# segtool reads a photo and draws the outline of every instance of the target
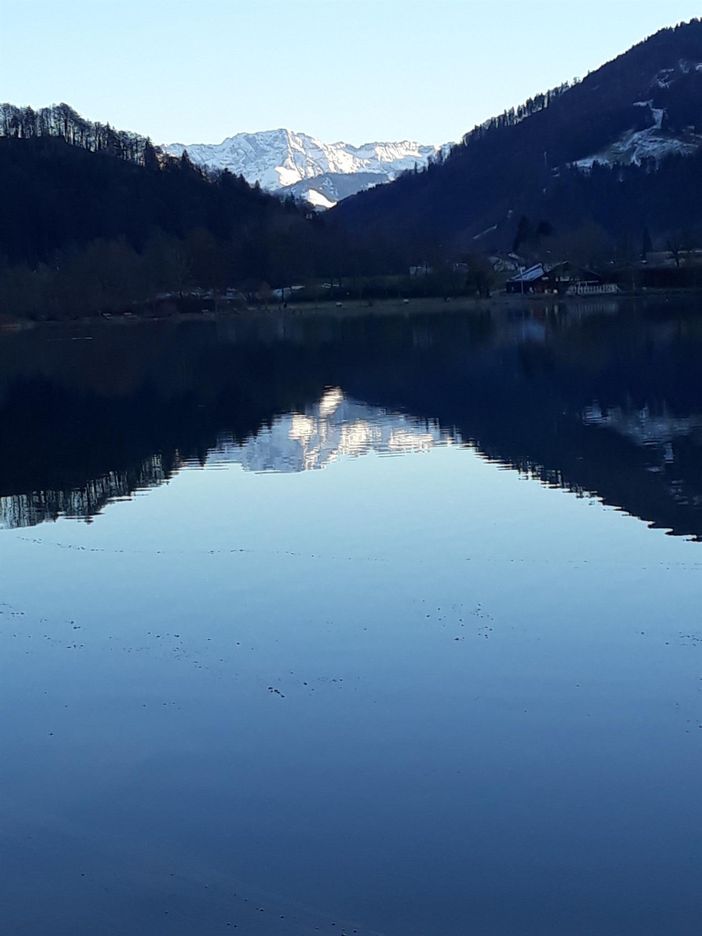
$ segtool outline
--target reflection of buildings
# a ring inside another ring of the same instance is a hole
[[[263,427],[253,436],[243,442],[223,439],[208,456],[208,463],[224,462],[237,463],[247,470],[258,471],[294,472],[322,468],[343,457],[355,457],[372,453],[388,455],[427,451],[437,445],[448,444],[456,440],[450,434],[443,432],[436,421],[423,421],[410,416],[367,405],[347,398],[339,388],[327,390],[319,402],[307,408],[304,413],[291,413],[275,418],[270,426]]]

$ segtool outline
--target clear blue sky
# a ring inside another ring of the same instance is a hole
[[[149,135],[157,142],[216,142],[238,131],[290,127],[330,141],[342,139],[355,143],[381,139],[413,139],[434,143],[455,139],[476,123],[570,77],[581,76],[663,26],[702,15],[702,3],[689,0],[471,0],[93,0],[0,0],[0,100],[37,106],[65,100],[86,116]]]

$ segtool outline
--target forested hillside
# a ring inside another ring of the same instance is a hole
[[[0,302],[14,314],[54,313],[68,307],[78,312],[126,305],[162,291],[235,286],[252,290],[269,285],[290,284],[294,279],[334,268],[335,262],[319,220],[308,216],[294,201],[269,195],[227,171],[209,177],[184,155],[178,159],[167,156],[143,138],[86,121],[65,105],[37,112],[2,105],[0,115]]]
[[[696,20],[676,28],[662,31],[580,81],[541,95],[471,131],[444,159],[435,160],[426,170],[407,174],[391,185],[365,192],[345,201],[333,214],[346,229],[396,233],[409,246],[419,248],[439,243],[458,249],[505,249],[513,244],[520,218],[528,216],[562,232],[572,231],[585,224],[598,225],[612,241],[639,239],[645,226],[655,235],[702,224],[698,192],[702,181],[702,163],[694,157],[702,144],[702,21]]]
[[[126,309],[163,295],[234,289],[253,301],[270,298],[272,289],[307,283],[310,295],[333,295],[332,283],[346,296],[489,292],[492,272],[485,256],[515,250],[534,259],[579,261],[589,266],[616,263],[621,270],[639,259],[646,244],[676,250],[702,243],[702,20],[662,31],[583,79],[540,95],[469,132],[450,152],[390,183],[351,197],[321,218],[291,198],[268,194],[228,171],[212,173],[193,165],[187,154],[171,157],[145,138],[86,120],[65,104],[37,111],[0,104],[0,314],[41,318]],[[410,266],[434,270],[436,284],[425,276],[419,286],[407,277]]]

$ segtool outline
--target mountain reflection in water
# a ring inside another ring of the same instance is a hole
[[[290,472],[324,468],[342,457],[427,451],[440,444],[471,445],[482,456],[542,482],[590,496],[676,534],[702,537],[702,387],[698,378],[702,328],[693,308],[672,304],[632,307],[610,303],[610,307],[529,308],[469,315],[376,316],[349,320],[276,316],[220,323],[111,325],[93,328],[87,342],[85,329],[42,329],[0,338],[0,524],[7,527],[27,526],[62,516],[91,519],[109,503],[163,483],[180,470],[199,465],[238,464],[245,470]]]
[[[358,457],[372,452],[387,455],[427,451],[436,445],[452,443],[453,436],[444,432],[435,420],[420,420],[348,399],[338,387],[327,391],[319,402],[307,407],[304,413],[291,413],[276,417],[271,424],[263,427],[252,437],[242,442],[224,438],[208,454],[207,463],[239,464],[247,471],[293,472],[324,468],[342,457]]]
[[[238,464],[245,470],[259,472],[296,472],[323,468],[342,457],[357,457],[373,452],[383,455],[397,455],[427,451],[437,445],[451,444],[455,437],[442,431],[437,421],[421,420],[349,400],[338,387],[327,391],[319,402],[306,408],[305,413],[291,413],[276,417],[252,436],[242,441],[223,435],[207,453],[204,463],[210,466]],[[167,470],[160,455],[155,454],[143,462],[135,472],[113,472],[86,483],[83,487],[66,491],[41,491],[0,497],[0,526],[14,528],[32,525],[61,516],[90,519],[110,501],[127,498],[133,493],[161,484],[176,470],[193,467],[201,463],[195,458],[173,457]]]

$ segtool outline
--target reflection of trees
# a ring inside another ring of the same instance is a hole
[[[106,504],[117,499],[130,497],[135,490],[152,487],[162,483],[168,478],[168,472],[164,470],[160,457],[154,454],[135,471],[111,472],[103,477],[86,481],[80,488],[65,490],[45,490],[4,496],[0,496],[0,527],[12,528],[32,526],[48,520],[55,520],[61,516],[88,520],[100,512]]]
[[[697,377],[701,336],[693,320],[656,309],[632,323],[624,317],[580,315],[530,306],[528,310],[480,316],[376,316],[347,319],[272,316],[196,325],[107,326],[90,336],[54,329],[0,339],[0,508],[5,525],[26,525],[63,514],[91,517],[111,500],[164,481],[187,459],[204,459],[224,436],[235,444],[254,437],[285,413],[303,413],[331,387],[339,386],[354,399],[421,419],[436,420],[440,429],[474,442],[486,456],[550,484],[598,496],[608,503],[676,532],[702,535],[702,445],[693,415],[702,413],[702,392]],[[649,413],[663,442],[618,430],[639,412]],[[594,404],[617,417],[594,422],[584,416]],[[676,431],[665,435],[666,419]]]

